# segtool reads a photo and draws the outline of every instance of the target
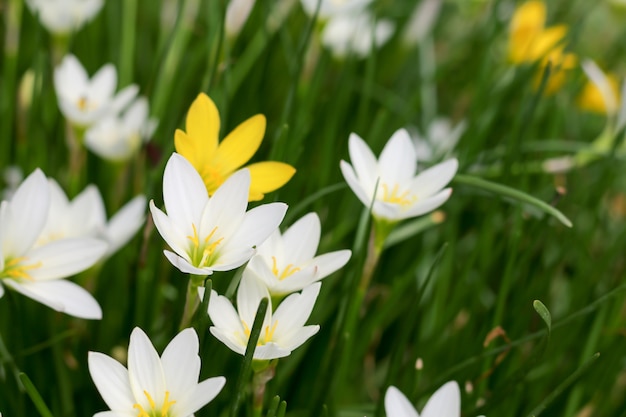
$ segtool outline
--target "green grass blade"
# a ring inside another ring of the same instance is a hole
[[[19,375],[21,381],[27,393],[33,402],[42,417],[53,417],[53,415],[43,400],[41,396],[34,385],[29,378],[25,373],[21,372]]]

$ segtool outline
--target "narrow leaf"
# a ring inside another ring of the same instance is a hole
[[[33,402],[39,413],[43,417],[53,417],[53,415],[47,406],[39,393],[34,385],[29,378],[25,373],[21,372],[19,375],[21,381],[27,393]]]

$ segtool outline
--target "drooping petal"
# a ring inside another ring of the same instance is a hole
[[[149,402],[143,391],[150,393],[155,403],[162,404],[166,389],[165,378],[160,358],[152,343],[146,334],[139,327],[135,327],[131,333],[128,354],[128,366],[130,385],[134,396],[138,403],[145,409],[149,409]]]
[[[296,169],[290,165],[285,163],[273,161],[265,161],[248,165],[246,168],[250,170],[251,180],[249,201],[258,201],[264,198],[264,194],[274,191],[286,184],[292,178],[296,171]]]
[[[459,417],[461,408],[460,405],[460,390],[456,381],[449,381],[437,390],[430,398],[422,411],[422,417],[439,417],[443,416],[448,417]]]
[[[412,180],[410,185],[411,193],[417,196],[418,201],[422,199],[427,198],[437,193],[447,185],[456,174],[458,167],[458,161],[455,159],[449,159],[430,168],[425,170]]]
[[[175,267],[184,273],[207,276],[213,274],[213,269],[205,267],[201,268],[196,267],[191,264],[188,260],[175,253],[171,252],[167,250],[164,250],[164,254],[170,262]]]
[[[191,328],[187,328],[180,332],[166,347],[161,357],[161,361],[166,382],[167,389],[170,393],[171,399],[176,399],[177,403],[184,404],[188,403],[192,396],[197,384],[200,372],[201,362],[198,355],[199,349],[199,341],[195,330]],[[187,415],[191,413],[186,413],[182,415]]]
[[[218,142],[220,126],[220,119],[219,112],[215,104],[207,94],[201,92],[192,103],[187,114],[186,123],[186,131],[189,140],[193,142],[194,150],[205,156],[205,158],[212,158],[218,147]],[[179,150],[176,143],[176,150],[184,156],[187,156],[183,149]]]
[[[174,152],[169,159],[164,171],[163,182],[163,198],[168,217],[180,228],[184,230],[191,228],[191,225],[195,223],[197,228],[204,208],[208,201],[208,195],[202,179],[190,163],[182,156]]]
[[[415,148],[408,132],[404,129],[398,129],[391,137],[382,151],[378,161],[381,178],[386,182],[393,183],[401,183],[414,177],[417,167],[417,157]]]
[[[53,280],[70,276],[83,271],[94,265],[103,256],[107,249],[107,244],[103,241],[99,239],[87,238],[73,238],[54,241],[34,249],[27,254],[26,259],[23,263],[32,267],[27,272],[30,277],[36,281],[49,280]]]
[[[19,282],[5,278],[4,284],[28,297],[41,303],[53,309],[75,317],[87,319],[102,319],[102,311],[96,300],[85,290],[81,287],[69,281],[63,280],[58,280],[38,282],[27,282],[23,281]]]
[[[321,232],[321,227],[319,218],[317,214],[313,212],[302,217],[284,232],[283,236],[285,252],[284,256],[284,260],[297,266],[311,259],[315,256],[319,243]]]
[[[233,131],[229,133],[219,145],[216,152],[216,158],[224,174],[228,174],[235,171],[244,164],[251,159],[258,149],[263,139],[266,127],[266,121],[265,116],[258,114],[248,119],[236,127]]]
[[[92,379],[104,401],[111,410],[131,410],[135,401],[132,395],[127,369],[118,362],[107,355],[97,352],[89,352],[88,357],[88,366]]]
[[[419,417],[419,415],[413,406],[400,390],[393,386],[390,386],[386,392],[384,402],[385,408],[385,412],[388,417]]]

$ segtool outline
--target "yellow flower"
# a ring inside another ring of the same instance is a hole
[[[550,52],[541,62],[540,69],[535,78],[535,88],[539,88],[545,67],[550,63],[550,73],[543,91],[546,94],[551,94],[559,90],[564,83],[566,78],[566,71],[573,69],[577,66],[578,59],[577,59],[576,55],[569,53],[564,53],[563,48],[557,48]]]
[[[530,61],[535,61],[536,58],[531,59],[530,57],[534,42],[539,35],[543,32],[546,16],[546,11],[545,4],[541,1],[528,1],[517,8],[512,18],[510,25],[509,52],[509,57],[512,62],[517,64]]]
[[[200,93],[189,109],[186,120],[186,132],[176,129],[175,138],[175,145],[176,151],[187,159],[200,174],[210,195],[232,174],[250,160],[261,144],[266,128],[266,118],[260,114],[253,116],[239,125],[219,143],[220,118],[218,110],[214,102],[205,93]],[[296,171],[293,167],[285,163],[272,161],[267,161],[251,164],[245,167],[250,171],[251,181],[248,201],[257,201],[263,198],[264,194],[275,190],[281,187],[289,181]]]
[[[584,110],[596,113],[605,114],[609,113],[606,103],[606,100],[598,86],[593,81],[589,80],[585,85],[577,101],[579,107]],[[612,93],[616,103],[618,103],[620,99],[618,79],[612,74],[606,74],[606,81]]]

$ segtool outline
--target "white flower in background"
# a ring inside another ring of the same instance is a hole
[[[319,243],[321,231],[320,220],[316,213],[309,213],[300,219],[282,234],[278,229],[263,243],[257,247],[257,254],[251,259],[246,268],[255,274],[266,286],[272,296],[279,296],[298,291],[313,283],[326,277],[345,265],[351,257],[351,250],[341,250],[315,256]]]
[[[442,189],[453,179],[458,167],[457,159],[450,159],[425,170],[416,175],[417,161],[416,150],[407,131],[401,128],[394,133],[385,146],[377,161],[369,146],[357,135],[352,133],[349,139],[349,151],[352,165],[342,160],[340,166],[345,180],[356,195],[366,207],[372,206],[373,217],[396,221],[425,214],[437,208],[447,200],[452,192],[451,188]]]
[[[198,337],[194,329],[188,328],[180,332],[167,346],[160,357],[148,337],[140,328],[136,327],[131,334],[128,352],[128,369],[109,356],[98,352],[89,352],[88,363],[90,374],[101,396],[111,411],[97,413],[96,416],[134,416],[189,417],[216,397],[223,387],[226,381],[224,377],[213,377],[198,383],[201,366]]]
[[[76,57],[68,54],[54,70],[54,84],[58,102],[61,112],[74,126],[88,127],[109,114],[117,114],[130,103],[137,94],[138,88],[135,84],[125,88],[117,94],[115,94],[117,83],[117,73],[115,67],[111,64],[104,65],[90,80],[86,71]]]
[[[228,36],[233,37],[237,36],[243,27],[247,20],[251,11],[256,3],[256,0],[230,0],[227,7],[225,21],[225,31]]]
[[[384,402],[385,406],[386,417],[460,417],[461,413],[461,407],[460,390],[458,384],[454,381],[449,381],[437,390],[429,399],[423,409],[421,414],[419,414],[409,400],[396,387],[391,386],[387,389]]]
[[[100,260],[108,258],[131,239],[143,224],[145,219],[146,199],[144,195],[138,195],[124,206],[107,222],[106,211],[103,199],[96,185],[89,185],[78,195],[71,202],[65,193],[54,179],[49,179],[50,207],[46,224],[39,236],[36,245],[38,246],[61,239],[68,238],[91,237],[100,239],[107,243],[107,249]]]
[[[6,186],[2,191],[2,195],[0,200],[9,200],[15,192],[24,178],[22,170],[19,166],[7,166],[3,172],[3,176],[4,182]]]
[[[430,34],[439,16],[443,0],[423,0],[416,6],[409,19],[402,34],[402,40],[409,45],[418,44]]]
[[[311,314],[321,287],[321,283],[315,283],[303,289],[301,293],[292,294],[283,300],[273,314],[270,296],[265,286],[245,269],[237,294],[237,312],[226,297],[219,295],[213,290],[209,300],[208,313],[214,325],[209,329],[212,334],[234,352],[244,355],[258,307],[263,298],[270,300],[263,323],[261,332],[253,358],[259,360],[269,360],[287,356],[294,350],[319,331],[319,325],[304,325]]]
[[[465,121],[461,121],[454,127],[449,118],[436,118],[428,127],[424,135],[415,129],[411,134],[418,156],[425,161],[436,161],[449,156],[458,143],[460,138],[466,130],[467,125]]]
[[[367,12],[352,14],[341,14],[331,17],[322,32],[322,44],[331,50],[332,54],[337,57],[344,57],[353,55],[359,58],[363,58],[369,55],[373,49],[378,48],[385,44],[393,34],[395,30],[395,24],[389,20],[385,19],[380,19],[375,21],[373,16]]]
[[[31,10],[33,14],[37,16],[42,24],[48,31],[58,35],[64,35],[78,30],[87,22],[93,19],[101,9],[105,0],[27,0],[27,4]]]
[[[31,298],[53,309],[77,317],[92,319],[99,319],[102,315],[100,307],[95,299],[85,290],[76,284],[62,279],[85,270],[97,262],[106,251],[106,244],[98,239],[88,238],[78,238],[62,239],[36,246],[36,242],[46,222],[50,205],[50,194],[47,180],[42,171],[37,168],[18,188],[10,201],[3,201],[0,205],[0,298],[3,294],[5,286]]]
[[[148,100],[144,97],[137,98],[122,114],[109,114],[89,128],[85,134],[85,146],[94,153],[102,158],[115,162],[126,161],[136,154],[144,143],[152,136],[158,124],[157,120],[149,117]]]
[[[319,6],[318,19],[325,19],[343,14],[352,14],[363,11],[373,0],[301,0],[301,5],[308,16],[313,16],[318,6],[319,1]]]
[[[231,270],[240,266],[251,258],[255,252],[254,247],[266,240],[273,231],[277,229],[285,214],[287,207],[285,203],[273,203],[261,205],[246,212],[250,182],[250,175],[248,169],[243,169],[231,175],[215,192],[210,199],[203,180],[193,166],[181,155],[174,153],[166,165],[163,180],[163,198],[167,215],[155,206],[154,201],[150,201],[150,208],[156,227],[163,238],[174,252],[166,250],[164,252],[169,261],[182,272],[201,275],[209,275],[216,271]]]

